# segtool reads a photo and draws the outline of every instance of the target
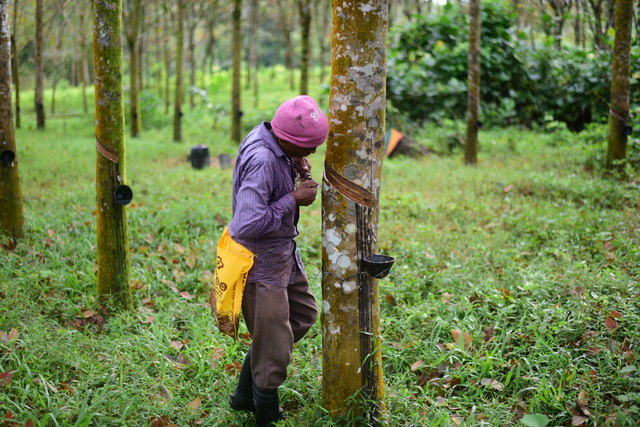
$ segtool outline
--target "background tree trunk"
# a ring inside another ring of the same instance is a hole
[[[365,255],[377,253],[377,245],[379,202],[382,164],[385,146],[386,65],[386,38],[388,5],[386,0],[371,0],[365,8],[358,2],[333,4],[332,73],[329,114],[330,129],[327,147],[322,199],[323,207],[323,241],[322,318],[323,360],[322,393],[325,407],[333,414],[345,415],[354,409],[356,417],[362,409],[368,425],[376,425],[384,412],[379,297],[378,281],[362,271],[360,261]],[[361,403],[363,408],[346,408],[348,402]],[[360,399],[354,400],[349,398],[358,393]]]
[[[18,20],[18,10],[19,0],[14,0],[13,31],[11,35],[12,69],[12,76],[15,89],[15,128],[21,128],[20,99],[20,73],[19,58],[17,44]]]
[[[44,47],[43,12],[42,7],[43,0],[36,0],[36,25],[35,48],[35,107],[37,119],[37,129],[41,130],[45,129],[45,114],[43,97],[44,85],[44,57],[43,53]]]
[[[469,35],[468,70],[468,101],[467,124],[465,151],[465,163],[469,165],[473,165],[477,164],[479,115],[480,93],[480,30],[481,26],[480,19],[480,0],[470,0],[469,7],[470,22]]]
[[[278,0],[277,3],[280,17],[280,21],[284,39],[285,60],[285,64],[289,72],[289,77],[291,90],[295,89],[293,57],[294,55],[293,43],[291,39],[292,26],[291,11],[291,4],[289,0]]]
[[[86,88],[88,77],[88,66],[86,58],[86,30],[87,30],[85,21],[86,19],[86,5],[83,1],[79,6],[79,28],[80,32],[79,37],[79,54],[80,68],[78,71],[78,77],[82,85],[82,91],[83,109],[84,113],[88,113],[88,108],[86,92]]]
[[[317,7],[316,12],[317,19],[314,21],[316,24],[316,33],[318,37],[319,54],[318,58],[318,62],[320,69],[320,83],[325,84],[325,65],[328,48],[327,38],[331,16],[331,8],[332,4],[331,0],[319,0],[315,3]]]
[[[259,5],[258,0],[251,0],[250,7],[249,25],[250,29],[250,37],[247,68],[248,72],[247,75],[247,89],[251,86],[253,86],[253,104],[254,108],[257,108],[258,100],[258,72],[259,68],[257,47],[258,29],[259,22],[258,21],[258,15]]]
[[[626,155],[628,122],[629,118],[631,39],[633,8],[632,0],[616,0],[615,17],[615,38],[612,62],[611,103],[609,120],[606,168],[610,170],[615,168],[624,173]]]
[[[241,94],[241,54],[242,50],[241,29],[241,22],[242,0],[234,0],[232,40],[233,74],[232,92],[231,99],[232,104],[231,131],[231,139],[239,144],[242,139]]]
[[[169,35],[168,18],[169,12],[168,7],[169,7],[166,3],[163,7],[163,26],[164,34],[163,53],[165,74],[164,77],[164,95],[165,115],[169,115],[170,101],[170,85],[171,65],[169,48],[170,34]]]
[[[6,234],[15,239],[23,236],[23,226],[24,222],[22,192],[18,167],[18,159],[13,118],[12,93],[12,80],[11,41],[9,21],[9,0],[0,0],[0,233]]]
[[[309,67],[310,45],[311,10],[311,4],[310,0],[298,0],[298,4],[300,17],[301,49],[300,76],[300,94],[304,95],[308,94],[309,78]]]
[[[133,138],[140,136],[142,129],[139,101],[140,83],[140,60],[139,49],[141,17],[141,0],[134,0],[132,6],[128,28],[126,32],[130,63],[129,75],[130,79],[130,86],[129,90],[130,100],[130,131]]]
[[[126,169],[124,119],[123,77],[122,14],[122,0],[113,0],[106,2],[95,0],[94,7],[94,36],[93,40],[95,83],[95,109],[97,161],[96,166],[97,212],[97,243],[98,257],[97,292],[99,300],[112,308],[123,309],[132,309],[133,305],[130,287],[130,266],[127,215],[126,207],[115,203],[114,192],[119,185],[126,183]]]
[[[56,64],[53,73],[51,105],[51,114],[55,115],[55,98],[57,86],[58,83],[63,74],[65,59],[64,53],[62,49],[65,31],[68,20],[66,5],[68,3],[64,0],[60,5],[60,9],[56,12],[64,17],[63,18],[59,25],[56,48],[55,53],[56,57],[54,63]]]
[[[183,94],[183,65],[184,57],[183,53],[184,35],[184,0],[177,0],[178,9],[176,43],[176,76],[174,96],[174,113],[173,142],[181,142],[181,122],[182,114],[181,109]]]

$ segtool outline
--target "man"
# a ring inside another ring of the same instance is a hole
[[[242,305],[243,315],[252,338],[252,345],[245,357],[237,387],[228,402],[233,410],[256,411],[256,426],[270,426],[280,419],[278,388],[285,380],[292,355],[293,344],[302,338],[317,320],[318,309],[294,241],[298,233],[299,206],[309,206],[316,198],[318,184],[310,177],[311,166],[306,157],[325,141],[328,133],[328,120],[310,96],[298,96],[283,103],[278,109],[271,123],[265,122],[253,129],[241,144],[233,176],[233,218],[228,228],[231,238],[254,253],[254,263],[248,274]],[[296,174],[303,181],[295,188]]]

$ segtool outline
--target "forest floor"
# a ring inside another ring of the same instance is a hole
[[[512,128],[481,131],[478,166],[464,167],[461,152],[385,160],[380,208],[379,252],[398,257],[392,273],[380,282],[385,396],[388,424],[415,426],[603,425],[628,426],[640,424],[640,181],[603,179],[592,169],[606,148],[593,134],[545,133]],[[35,131],[28,115],[17,135],[26,219],[26,236],[14,249],[5,243],[0,254],[0,411],[20,427],[30,421],[37,426],[252,425],[252,415],[230,411],[226,400],[236,384],[238,365],[248,347],[248,336],[235,343],[218,332],[207,304],[217,241],[230,216],[231,169],[215,167],[194,171],[187,160],[191,145],[208,143],[212,156],[235,153],[223,120],[213,129],[210,113],[194,110],[185,114],[184,143],[171,143],[171,128],[146,129],[140,139],[127,138],[127,181],[135,193],[128,214],[135,311],[106,317],[95,302],[96,274],[95,149],[91,115],[49,121],[45,132]],[[295,348],[290,374],[280,392],[288,426],[361,425],[362,419],[332,419],[322,407],[322,366],[321,329],[318,322]],[[302,210],[298,242],[317,300],[321,301],[321,210],[319,200]],[[426,128],[414,138],[438,148],[442,130]],[[324,152],[322,148],[312,158],[314,176],[321,177]],[[257,123],[269,115],[256,110],[244,115]]]

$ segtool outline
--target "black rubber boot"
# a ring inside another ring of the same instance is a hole
[[[254,382],[253,387],[253,397],[256,410],[256,427],[271,427],[280,420],[281,416],[279,405],[279,398],[278,389],[265,389],[258,387]]]
[[[232,409],[236,411],[244,411],[255,412],[255,406],[253,396],[253,378],[251,368],[251,347],[245,357],[241,370],[237,386],[235,390],[231,395],[229,399],[229,404]]]

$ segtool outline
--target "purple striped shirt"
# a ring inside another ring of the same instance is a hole
[[[270,122],[264,122],[252,130],[240,146],[233,176],[233,189],[232,200],[233,216],[228,228],[233,240],[251,250],[255,256],[253,265],[247,277],[247,282],[262,282],[277,286],[286,286],[294,280],[296,268],[304,270],[293,239],[298,235],[297,224],[300,210],[291,194],[294,190],[295,174],[293,159],[285,154],[269,131],[271,127]]]

